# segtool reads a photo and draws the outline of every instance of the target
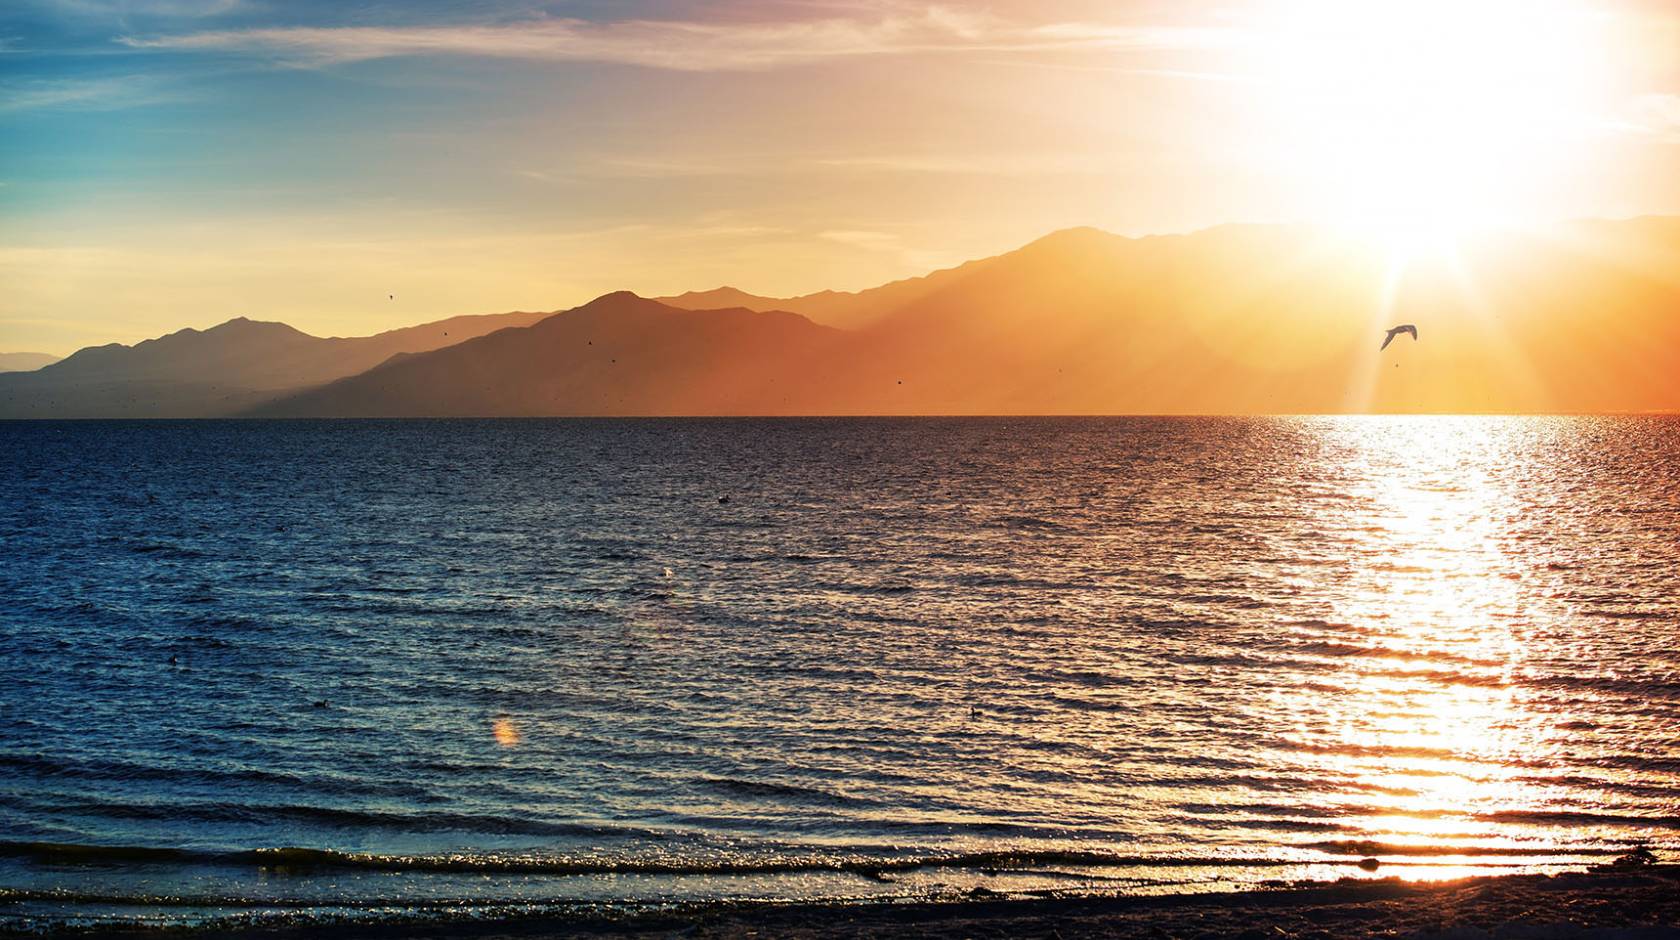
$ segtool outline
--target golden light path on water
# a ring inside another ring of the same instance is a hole
[[[1277,697],[1276,707],[1295,714],[1299,739],[1320,753],[1324,773],[1353,780],[1380,798],[1381,811],[1341,820],[1370,833],[1369,855],[1428,857],[1429,863],[1388,870],[1384,875],[1435,879],[1482,873],[1499,861],[1519,862],[1558,843],[1556,831],[1544,824],[1515,822],[1526,808],[1544,805],[1560,791],[1525,779],[1525,768],[1545,764],[1572,716],[1533,710],[1512,681],[1543,636],[1555,642],[1568,611],[1517,588],[1528,566],[1499,527],[1521,507],[1492,471],[1520,459],[1522,427],[1476,418],[1374,417],[1339,421],[1323,426],[1330,453],[1364,489],[1353,516],[1324,523],[1362,536],[1356,554],[1377,560],[1354,590],[1339,593],[1336,613],[1364,643],[1391,651],[1391,657],[1350,659],[1335,685]],[[1487,853],[1489,842],[1518,849],[1507,857]],[[1453,856],[1453,847],[1476,847],[1473,854]]]

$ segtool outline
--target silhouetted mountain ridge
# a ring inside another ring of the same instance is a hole
[[[796,394],[825,365],[824,356],[844,334],[788,312],[762,312],[739,308],[687,311],[620,290],[525,328],[505,330],[438,350],[391,360],[377,368],[252,410],[255,416],[469,416],[732,414],[798,413],[812,404]]]
[[[1087,228],[1058,231],[1004,254],[856,293],[825,292],[777,301],[724,287],[655,301],[621,291],[520,326],[428,349],[373,347],[360,340],[318,340],[277,324],[237,323],[159,338],[156,349],[198,350],[190,375],[157,367],[135,346],[125,395],[167,373],[198,397],[200,413],[318,416],[1276,413],[1364,411],[1612,412],[1680,409],[1680,219],[1650,218],[1483,235],[1444,253],[1401,258],[1366,241],[1302,225],[1230,225],[1193,233],[1129,238]],[[280,394],[257,390],[251,377],[276,370],[297,377],[294,353],[311,363],[311,343],[347,343],[367,357],[359,367]],[[1420,337],[1378,350],[1388,326],[1417,323]],[[229,390],[206,363],[225,363],[247,383]],[[861,324],[847,330],[819,324],[824,316]],[[0,375],[0,397],[20,384]]]
[[[429,350],[501,328],[527,325],[549,315],[537,312],[463,316],[363,337],[321,339],[282,323],[237,317],[203,330],[188,328],[131,345],[115,343],[83,349],[60,361],[33,372],[0,375],[0,417],[198,417],[225,414],[260,401],[367,370],[395,355]]]
[[[290,358],[296,351],[312,348],[324,342],[283,323],[251,320],[240,316],[204,330],[186,328],[130,346],[118,343],[81,349],[50,368],[52,378],[109,381],[179,381],[189,376],[208,375],[229,379],[236,370],[242,375],[241,385],[257,388],[291,385],[290,376],[284,371],[291,365]]]
[[[684,294],[653,299],[668,305],[688,309],[708,309],[726,307],[740,307],[761,312],[781,310],[800,314],[819,324],[844,329],[861,329],[875,324],[895,311],[992,262],[995,258],[965,262],[952,268],[938,270],[927,275],[897,280],[877,287],[855,292],[826,290],[789,298],[778,298],[756,295],[728,286],[705,291],[691,291]]]

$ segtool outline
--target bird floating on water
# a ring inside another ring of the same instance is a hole
[[[1399,334],[1406,333],[1410,335],[1415,342],[1418,338],[1418,332],[1415,325],[1408,324],[1404,324],[1392,328],[1387,331],[1385,338],[1379,350],[1385,349]]]

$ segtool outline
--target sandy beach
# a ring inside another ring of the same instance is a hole
[[[1340,940],[1347,938],[1436,938],[1440,940],[1590,938],[1625,940],[1680,937],[1680,865],[1660,865],[1636,870],[1465,879],[1436,883],[1412,883],[1389,879],[1291,887],[1255,892],[1151,897],[1054,897],[1023,899],[979,896],[947,902],[851,904],[725,904],[657,914],[595,919],[530,918],[488,921],[194,930],[189,935],[247,940],[311,937],[366,938],[668,938],[835,938],[1042,938],[1109,937]],[[130,931],[103,935],[158,936],[158,931]]]

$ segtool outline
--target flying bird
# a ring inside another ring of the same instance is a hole
[[[1418,332],[1415,325],[1407,324],[1403,324],[1392,328],[1387,331],[1385,338],[1379,351],[1386,348],[1399,334],[1405,333],[1410,335],[1415,342],[1418,338]]]

